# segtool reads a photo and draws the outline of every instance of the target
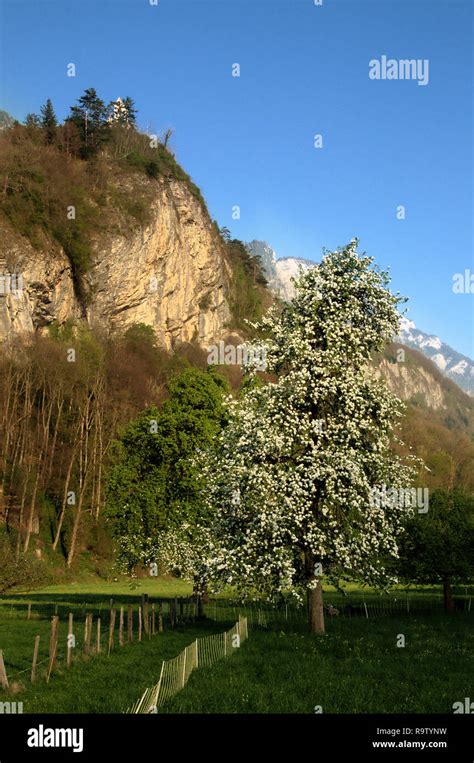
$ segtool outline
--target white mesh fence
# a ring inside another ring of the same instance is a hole
[[[246,617],[239,616],[239,619],[229,631],[197,639],[183,650],[178,656],[162,663],[160,678],[156,685],[146,690],[140,699],[125,712],[135,714],[146,714],[158,712],[158,708],[175,695],[185,686],[193,670],[199,667],[210,667],[221,659],[231,655],[248,638],[248,625]]]

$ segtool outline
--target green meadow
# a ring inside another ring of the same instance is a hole
[[[0,692],[0,702],[23,702],[23,712],[86,713],[122,713],[158,680],[162,661],[176,657],[186,645],[201,637],[227,630],[241,612],[249,617],[249,638],[233,655],[211,667],[194,670],[186,686],[159,711],[169,713],[450,713],[454,703],[470,695],[469,677],[474,673],[473,609],[468,608],[464,589],[464,608],[449,616],[442,611],[439,592],[429,588],[415,592],[395,591],[388,597],[349,586],[345,596],[333,589],[326,591],[326,601],[339,608],[340,615],[327,618],[326,636],[316,636],[308,633],[304,610],[282,604],[277,609],[256,603],[241,605],[224,596],[206,605],[204,619],[195,619],[191,610],[184,609],[184,618],[173,627],[169,619],[167,602],[190,595],[190,586],[172,578],[137,580],[132,587],[126,578],[109,583],[84,580],[76,584],[50,586],[38,591],[13,593],[0,599],[0,643],[10,684],[9,690]],[[133,606],[133,641],[119,647],[117,614],[113,648],[108,656],[110,604],[118,611]],[[143,634],[138,642],[138,608],[143,592],[155,606],[155,635]],[[59,615],[59,633],[56,668],[46,682],[51,617]],[[71,668],[66,666],[67,622],[69,613],[73,613],[76,644]],[[32,685],[30,677],[34,640],[39,635],[40,641],[36,682]],[[93,615],[89,654],[84,651],[85,615]],[[164,630],[158,633],[158,615],[161,600],[163,611]],[[101,618],[100,651],[97,655],[97,618]]]

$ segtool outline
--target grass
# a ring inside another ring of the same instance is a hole
[[[304,623],[289,625],[283,621],[270,629],[252,628],[249,639],[232,658],[213,667],[193,673],[185,689],[165,705],[162,712],[173,713],[313,713],[318,705],[324,713],[451,713],[453,703],[471,695],[470,677],[474,669],[473,616],[469,613],[460,613],[451,618],[437,614],[412,617],[408,615],[370,620],[342,618],[334,618],[329,621],[327,636],[317,637],[307,633]],[[406,647],[396,646],[399,634],[405,635]]]
[[[134,588],[124,579],[108,583],[91,579],[68,585],[52,585],[34,592],[9,594],[0,600],[0,647],[3,651],[7,673],[10,680],[10,692],[0,691],[0,701],[22,701],[24,706],[24,712],[95,713],[121,712],[139,698],[144,689],[157,682],[162,660],[174,657],[195,638],[224,630],[222,623],[207,621],[184,624],[172,630],[165,619],[165,631],[149,639],[144,635],[142,642],[137,642],[137,626],[139,601],[142,593],[148,593],[151,606],[154,599],[170,599],[187,596],[191,593],[191,585],[172,578],[147,578],[134,581]],[[110,602],[113,597],[115,608],[134,606],[134,643],[118,647],[118,614],[115,629],[115,647],[110,656],[106,655],[107,646]],[[57,668],[52,675],[49,684],[45,683],[52,616],[57,611],[60,619]],[[97,617],[101,616],[101,655],[83,655],[85,613],[93,613],[94,617],[91,645],[95,646]],[[67,620],[69,612],[73,612],[76,647],[73,651],[74,661],[70,670],[66,668]],[[34,686],[29,682],[35,635],[40,635],[38,679]],[[30,621],[27,616],[29,601],[32,605]]]
[[[29,672],[23,675],[23,685],[18,681],[12,692],[0,692],[0,701],[23,701],[23,713],[120,713],[138,699],[146,688],[158,681],[162,660],[173,658],[186,646],[199,637],[223,630],[222,625],[204,621],[196,625],[181,627],[123,647],[116,646],[110,657],[103,653],[96,656],[83,658],[68,670],[64,664],[52,675],[49,684],[44,681],[44,674],[36,684],[29,683]],[[0,637],[8,652],[8,647],[21,650],[32,646],[35,634],[42,631],[38,624],[27,621],[20,626],[16,624],[14,633],[7,634],[0,628]],[[65,622],[60,629],[60,642],[65,643],[67,630]],[[49,623],[44,622],[43,634],[47,637],[49,630]],[[82,633],[80,628],[78,642],[80,646]],[[45,657],[44,648],[40,657]]]
[[[21,596],[16,597],[27,602],[35,600],[38,596],[51,595],[51,597],[58,597],[63,601],[76,601],[78,596],[97,597],[97,600],[106,601],[111,597],[116,596],[137,597],[146,592],[151,596],[172,598],[182,596],[189,596],[192,592],[192,585],[185,581],[176,578],[156,577],[137,578],[131,582],[129,578],[123,576],[119,579],[108,582],[95,577],[91,577],[64,585],[65,583],[45,586],[30,593],[18,591]],[[10,600],[15,597],[4,597]]]
[[[61,672],[61,666],[65,666],[68,616],[71,611],[74,617],[74,629],[79,653],[83,645],[85,614],[91,612],[94,616],[92,644],[96,644],[96,618],[101,617],[101,647],[106,650],[109,619],[110,599],[114,600],[114,608],[133,606],[134,612],[134,626],[136,639],[139,600],[143,592],[148,594],[151,605],[154,599],[182,597],[191,594],[191,586],[179,580],[170,578],[148,578],[134,581],[134,588],[125,578],[109,583],[88,578],[75,584],[48,586],[35,592],[9,594],[0,599],[0,647],[3,651],[7,674],[14,692],[21,691],[20,699],[29,702],[31,693],[30,672],[35,636],[40,635],[38,679],[44,681],[47,662],[52,616],[57,613],[60,619],[58,646],[58,661],[59,673],[54,673],[50,687],[54,685]],[[135,646],[140,650],[144,673],[150,681],[154,665],[150,663],[147,648],[142,643],[124,647],[136,672],[135,657],[132,653]],[[87,670],[87,663],[79,662],[62,680],[73,681],[73,676]],[[170,656],[175,656],[174,647],[178,648],[173,631],[160,636],[162,642],[170,636],[171,648]],[[109,659],[105,658],[104,673],[112,668],[116,655]],[[31,603],[31,620],[27,619],[28,603]],[[61,698],[56,710],[60,711],[64,703]],[[103,658],[99,657],[90,661],[91,666]],[[96,708],[96,712],[112,711],[109,704],[108,710]],[[102,708],[99,695],[97,708]],[[115,638],[117,642],[118,615]],[[45,707],[51,709],[50,703],[46,702]],[[188,639],[187,635],[183,631],[183,638]]]
[[[256,604],[245,608],[224,597],[207,607],[208,620],[182,625],[172,631],[165,617],[165,632],[138,643],[136,637],[138,603],[142,592],[152,599],[188,596],[191,586],[172,578],[148,578],[135,581],[133,589],[125,577],[110,583],[84,578],[74,584],[49,586],[33,593],[16,592],[0,599],[0,643],[11,685],[11,692],[0,692],[0,701],[22,700],[25,712],[122,712],[158,679],[162,660],[176,657],[193,639],[228,629],[241,611],[249,614],[250,638],[235,655],[211,668],[194,671],[186,688],[164,706],[162,713],[313,713],[318,705],[326,713],[403,713],[451,713],[453,703],[471,695],[468,679],[474,668],[472,627],[474,611],[459,611],[448,617],[440,607],[439,592],[428,588],[417,591],[407,613],[405,591],[396,591],[386,597],[351,586],[346,597],[333,590],[326,593],[326,601],[339,606],[349,601],[354,604],[351,617],[327,618],[327,636],[317,637],[307,633],[303,610],[290,609],[286,621],[284,606],[271,618],[269,609]],[[94,613],[92,645],[96,642],[96,617],[101,616],[101,646],[106,650],[111,597],[116,608],[134,606],[135,642],[119,649],[116,626],[115,648],[109,658],[103,653],[93,657],[82,654],[85,612]],[[60,619],[58,666],[49,683],[45,684],[51,617],[57,609]],[[77,648],[72,669],[65,668],[68,612],[73,612]],[[41,636],[37,684],[31,685],[29,678],[35,635]],[[380,606],[381,600],[404,601],[401,610],[391,612]],[[367,602],[369,620],[359,605],[362,599]],[[406,647],[396,647],[400,633],[405,637]],[[26,619],[28,602],[32,602],[32,618]],[[259,627],[261,613],[270,627]]]

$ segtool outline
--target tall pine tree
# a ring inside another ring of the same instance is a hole
[[[41,125],[45,132],[46,142],[50,144],[53,143],[56,135],[56,129],[58,124],[51,99],[48,99],[45,104],[41,108]]]
[[[92,155],[97,152],[100,147],[109,138],[108,112],[104,102],[98,96],[95,88],[88,88],[78,100],[78,105],[71,107],[71,114],[69,118],[77,127],[80,133],[82,144],[81,155],[85,158]]]

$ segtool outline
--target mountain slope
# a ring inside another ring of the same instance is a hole
[[[58,138],[58,145],[46,144],[41,132],[19,126],[0,132],[0,175],[4,192],[0,199],[0,271],[7,276],[0,291],[0,339],[44,330],[49,324],[82,320],[105,329],[123,329],[137,322],[153,326],[160,344],[168,349],[181,342],[197,341],[204,344],[221,336],[228,323],[232,324],[232,312],[229,303],[234,267],[240,264],[211,220],[200,192],[162,144],[150,153],[148,137],[135,133],[120,133],[101,153],[87,161],[71,155]],[[124,156],[120,141],[132,141],[129,154]],[[18,289],[5,282],[11,277]]]
[[[474,395],[474,362],[469,358],[456,351],[435,335],[430,335],[416,328],[415,323],[402,316],[400,323],[399,336],[394,338],[410,348],[418,350],[435,363],[438,369],[445,375],[456,383],[459,387],[470,395]],[[300,258],[284,258],[277,260],[274,250],[265,241],[253,241],[246,245],[252,254],[260,258],[268,281],[269,288],[278,296],[286,301],[291,300],[294,294],[294,287],[291,279],[297,277],[299,272],[315,265],[312,261]]]
[[[24,288],[20,291],[0,295],[0,333],[2,337],[41,329],[51,323],[86,318],[89,323],[122,330],[133,323],[144,323],[153,326],[162,346],[169,348],[177,341],[184,342],[196,339],[204,343],[218,336],[231,316],[225,295],[231,271],[213,226],[201,204],[180,181],[148,180],[133,176],[121,178],[114,187],[131,196],[137,196],[142,183],[153,183],[153,194],[149,202],[146,221],[142,226],[131,225],[124,211],[112,209],[113,228],[98,232],[91,246],[91,262],[81,279],[81,288],[86,300],[82,301],[76,290],[74,268],[62,248],[46,237],[46,247],[36,248],[3,218],[0,222],[3,243],[0,252],[8,271],[21,274]]]
[[[465,391],[474,396],[474,362],[469,358],[456,351],[435,335],[430,335],[416,328],[415,324],[403,316],[400,323],[399,338],[402,343],[423,353],[426,357],[430,358],[443,373]]]
[[[386,380],[390,389],[406,403],[406,412],[401,423],[401,437],[414,454],[422,458],[429,470],[420,470],[419,484],[430,488],[439,487],[450,489],[458,485],[467,489],[474,490],[474,399],[464,392],[441,372],[434,363],[420,352],[395,343],[388,347],[383,355],[376,358],[377,373]],[[400,350],[404,350],[404,361],[400,361]]]
[[[274,251],[267,242],[263,241],[254,240],[246,244],[247,249],[252,256],[259,258],[262,264],[263,270],[268,283],[268,288],[277,296],[286,301],[292,299],[294,292],[294,287],[291,279],[297,277],[300,271],[311,267],[314,263],[309,260],[301,258],[283,258],[277,259]]]
[[[315,264],[308,260],[301,258],[292,258],[288,257],[277,260],[276,265],[276,269],[279,286],[279,294],[282,299],[288,300],[292,299],[294,292],[294,287],[292,279],[297,278],[300,272],[309,269]]]

